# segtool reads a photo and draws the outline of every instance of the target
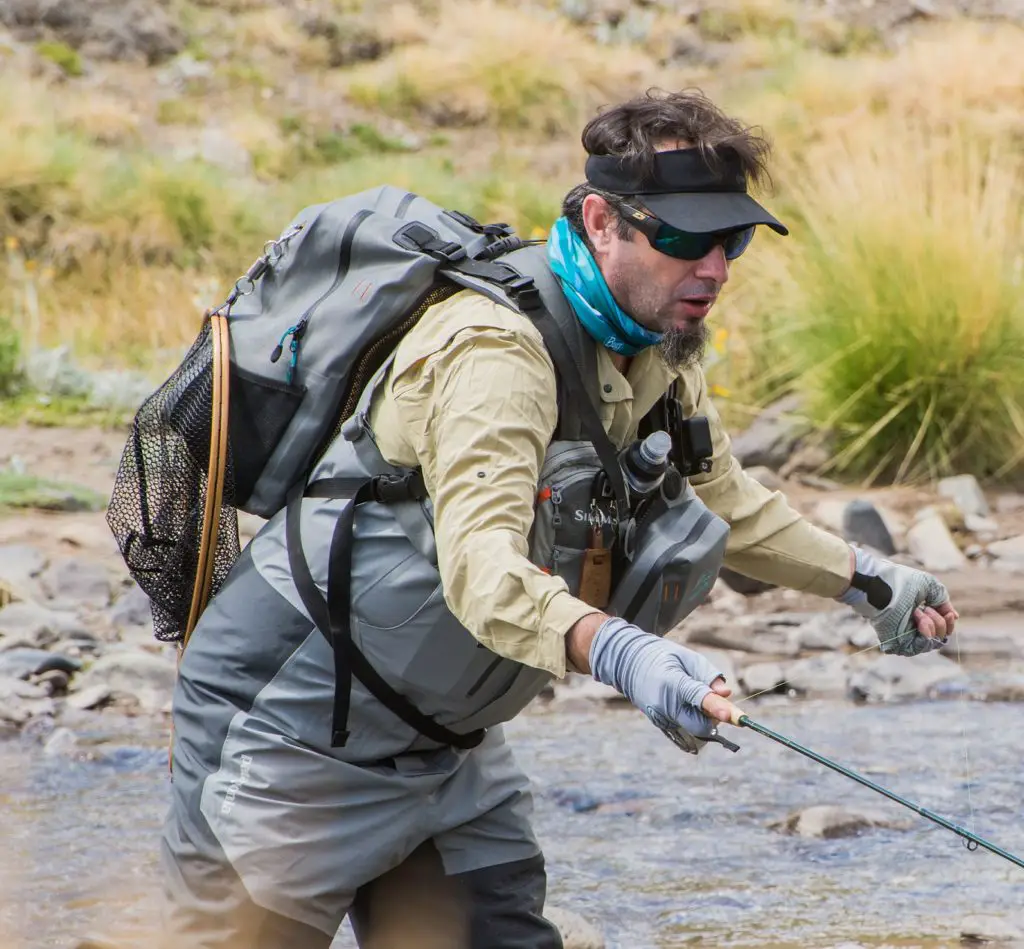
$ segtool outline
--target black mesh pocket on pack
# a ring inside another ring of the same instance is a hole
[[[235,506],[244,508],[273,451],[297,410],[305,392],[305,388],[262,378],[232,365],[230,385],[230,455],[234,474]]]
[[[184,637],[193,597],[207,487],[213,395],[211,326],[208,321],[177,370],[140,406],[122,456],[106,517],[130,573],[150,599],[156,639],[176,642]],[[228,459],[214,560],[211,596],[219,589],[240,553],[233,462]]]

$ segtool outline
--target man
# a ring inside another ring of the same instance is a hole
[[[804,521],[783,499],[746,476],[731,454],[700,367],[706,318],[758,225],[788,233],[746,190],[765,176],[768,145],[697,94],[644,95],[605,111],[586,126],[587,182],[569,193],[538,264],[525,250],[508,258],[532,267],[548,311],[557,313],[574,359],[589,366],[578,385],[542,322],[469,289],[434,305],[401,341],[310,481],[363,469],[421,471],[426,505],[364,504],[357,515],[348,563],[331,540],[347,502],[308,499],[268,523],[208,608],[184,655],[175,701],[174,800],[163,838],[171,911],[166,928],[169,947],[283,949],[287,946],[327,947],[346,913],[365,946],[375,937],[375,885],[411,857],[461,906],[458,944],[477,949],[557,949],[561,938],[543,916],[544,861],[530,828],[528,784],[504,743],[500,724],[517,712],[544,680],[572,668],[613,686],[665,731],[694,751],[735,715],[727,682],[702,656],[609,613],[603,592],[582,594],[584,571],[602,562],[601,518],[574,576],[534,560],[531,537],[555,438],[565,438],[572,405],[585,422],[594,403],[566,391],[592,390],[601,431],[576,438],[626,448],[673,383],[683,416],[710,420],[713,463],[689,479],[699,501],[730,525],[725,563],[742,574],[846,602],[872,620],[884,650],[912,656],[943,644],[958,615],[935,577],[870,556]],[[382,688],[364,668],[338,705],[343,670],[311,620],[318,614],[296,578],[300,546],[319,591],[345,588],[350,596],[353,651],[387,683]]]

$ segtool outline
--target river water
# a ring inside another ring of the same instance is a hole
[[[970,853],[959,838],[880,796],[748,730],[727,729],[740,753],[709,745],[696,759],[679,751],[632,709],[595,708],[530,711],[506,728],[519,759],[536,783],[535,825],[547,853],[551,902],[576,910],[604,931],[610,949],[672,949],[695,946],[715,947],[958,946],[961,919],[977,913],[1007,917],[1024,909],[1024,870],[982,850]],[[94,762],[42,757],[40,747],[19,739],[0,743],[0,945],[5,949],[70,948],[83,936],[116,933],[126,946],[143,946],[155,920],[157,839],[167,800],[165,737],[151,722],[102,715],[102,728],[79,736],[96,742]],[[746,708],[752,718],[839,761],[1017,854],[1024,853],[1024,706],[953,701],[858,707],[844,702],[794,702],[774,697]],[[788,836],[768,827],[795,809],[817,804],[870,806],[907,825],[905,829],[876,829],[852,838],[821,840]],[[335,946],[354,945],[344,929]]]

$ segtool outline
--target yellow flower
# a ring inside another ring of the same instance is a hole
[[[716,329],[712,344],[713,348],[718,352],[724,354],[726,350],[729,334],[728,329],[721,327]]]
[[[547,231],[542,228],[536,226],[531,230],[530,239],[537,239],[535,240],[544,239],[547,237]]]
[[[710,390],[712,395],[724,398],[730,398],[730,390],[727,388],[718,384],[711,384]]]
[[[5,244],[7,251],[15,251],[18,247],[18,240],[14,235],[10,235],[6,237]]]
[[[37,266],[37,262],[33,260],[27,260],[24,264],[25,270],[30,273],[35,271]]]

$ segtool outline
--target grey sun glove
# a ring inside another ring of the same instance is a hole
[[[706,659],[692,650],[644,631],[620,618],[610,618],[600,626],[592,642],[589,658],[593,677],[600,682],[614,687],[661,729],[678,727],[696,738],[706,738],[714,733],[715,723],[700,710],[701,703],[710,690],[710,683],[722,674]]]
[[[941,648],[949,640],[925,637],[918,632],[914,624],[913,611],[921,605],[936,607],[949,600],[948,591],[940,581],[926,572],[878,558],[859,548],[853,548],[855,555],[854,586],[837,599],[848,605],[871,622],[879,639],[882,652],[904,656],[915,656]]]

